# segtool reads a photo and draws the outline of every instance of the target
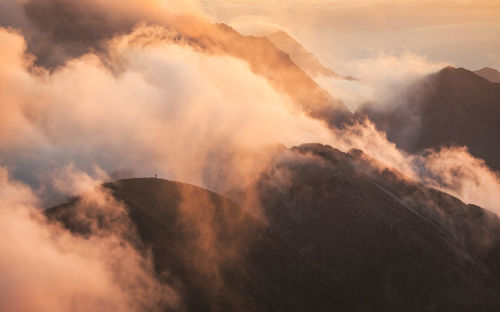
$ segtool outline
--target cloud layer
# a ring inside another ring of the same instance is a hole
[[[203,174],[225,154],[229,156],[239,149],[251,150],[264,145],[282,143],[289,146],[306,141],[333,142],[331,132],[320,122],[295,109],[287,97],[275,91],[265,79],[253,74],[246,63],[233,58],[205,55],[183,44],[172,44],[168,39],[170,33],[159,27],[139,27],[132,34],[116,38],[110,44],[114,62],[125,68],[117,75],[109,70],[95,54],[88,54],[72,61],[66,66],[51,74],[33,65],[31,60],[24,57],[22,36],[3,30],[0,35],[3,45],[10,47],[2,58],[0,73],[2,77],[2,116],[7,116],[0,133],[4,139],[0,145],[2,165],[9,167],[16,175],[35,185],[54,169],[71,164],[89,173],[96,164],[110,174],[118,170],[134,170],[136,174],[150,176],[157,170],[164,177],[186,181],[205,186]]]

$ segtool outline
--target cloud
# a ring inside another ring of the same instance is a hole
[[[1,126],[0,161],[16,176],[29,183],[54,202],[61,199],[61,190],[52,184],[48,187],[44,181],[56,171],[70,165],[91,174],[99,167],[108,175],[128,171],[141,176],[148,176],[157,171],[164,177],[193,183],[223,193],[234,191],[234,184],[251,185],[271,157],[262,154],[263,146],[279,143],[291,146],[307,142],[318,142],[331,145],[346,151],[352,148],[360,148],[373,157],[401,171],[410,178],[421,179],[414,156],[400,151],[369,123],[332,131],[320,121],[310,118],[292,105],[290,99],[274,90],[264,78],[254,74],[245,62],[230,57],[205,54],[178,40],[176,31],[159,26],[141,25],[131,33],[118,36],[106,42],[107,60],[91,52],[71,61],[64,67],[51,73],[33,64],[33,57],[26,57],[23,37],[11,31],[3,30],[0,36],[3,45],[11,48],[3,50],[0,71],[3,97],[0,101],[4,121]],[[382,55],[377,58],[354,61],[347,66],[360,81],[342,81],[350,85],[336,87],[379,105],[398,105],[398,92],[425,74],[442,66],[412,54],[398,56]],[[463,191],[453,193],[464,199],[477,201],[478,197],[465,196]],[[250,160],[249,154],[264,162],[259,164]],[[433,185],[428,179],[423,182]]]
[[[461,148],[430,151],[423,155],[411,155],[401,151],[368,121],[337,129],[331,129],[321,121],[310,117],[293,105],[291,100],[271,86],[266,79],[253,73],[246,62],[232,57],[207,54],[188,44],[179,34],[195,34],[207,24],[194,9],[192,18],[183,19],[160,1],[126,1],[119,4],[94,0],[75,2],[63,0],[30,0],[21,6],[5,5],[16,17],[11,19],[21,30],[0,29],[0,127],[0,238],[0,310],[37,310],[66,311],[71,310],[138,311],[176,305],[179,299],[171,289],[155,280],[150,259],[122,236],[133,236],[123,206],[102,190],[87,191],[117,172],[133,172],[139,176],[149,176],[158,171],[161,177],[193,183],[238,198],[246,209],[258,207],[252,187],[276,153],[288,147],[306,142],[320,142],[345,150],[359,148],[379,161],[375,166],[396,168],[407,177],[451,193],[466,201],[480,204],[498,213],[499,180],[497,175]],[[382,54],[377,57],[351,61],[339,72],[357,77],[360,81],[330,80],[320,82],[336,96],[340,96],[354,108],[369,100],[382,105],[398,105],[398,92],[419,78],[443,66],[411,53],[395,56]],[[62,197],[85,193],[79,208],[92,236],[86,237],[74,235],[56,225],[47,223],[40,212],[41,207],[59,202]],[[200,240],[195,242],[196,249],[202,251],[192,261],[199,261],[205,253],[209,253],[206,272],[218,264],[213,254],[214,232],[202,216],[189,213],[190,205],[197,205],[190,193],[184,198],[184,222],[200,227]],[[105,211],[108,218],[104,227],[95,224],[92,217]],[[57,12],[77,18],[63,28]],[[35,57],[25,52],[34,52],[51,71],[37,65]],[[46,12],[54,15],[54,19],[46,18]]]
[[[456,146],[427,151],[428,152],[418,160],[422,161],[423,168],[422,181],[428,185],[445,191],[460,198],[467,203],[472,203],[488,209],[500,216],[500,206],[499,202],[500,196],[500,176],[498,172],[493,171],[487,166],[483,160],[473,157],[468,151],[466,147],[458,147]]]
[[[68,166],[102,178],[105,174],[96,172],[94,168],[102,168],[107,175],[120,171],[128,171],[141,176],[149,176],[158,171],[162,177],[189,182],[223,193],[240,191],[250,186],[264,168],[275,150],[262,147],[280,143],[291,146],[307,142],[318,142],[331,145],[346,151],[352,148],[358,148],[389,166],[397,168],[407,176],[437,187],[436,174],[424,179],[419,171],[418,157],[401,151],[370,123],[366,122],[339,130],[331,130],[320,121],[310,118],[293,106],[287,97],[277,92],[262,78],[252,73],[245,62],[233,58],[203,54],[183,43],[174,41],[175,33],[158,26],[140,26],[130,34],[116,37],[108,43],[110,62],[122,69],[117,74],[109,70],[98,56],[91,53],[69,62],[67,66],[51,73],[33,65],[32,60],[23,54],[24,44],[21,35],[3,29],[0,39],[10,49],[4,49],[0,74],[5,83],[1,85],[3,95],[0,106],[5,120],[1,129],[0,160],[15,175],[37,188],[46,203],[60,201],[64,192],[48,179]],[[435,66],[414,55],[406,55],[401,59],[389,56],[361,62],[355,67],[365,81],[376,83],[378,76],[382,82],[373,89],[373,98],[398,89]],[[455,190],[441,184],[440,189],[449,191],[467,201],[479,202],[479,195],[470,196],[465,189]],[[491,199],[485,207],[496,210]],[[396,97],[385,94],[385,100],[390,102]]]
[[[0,40],[14,52],[1,59],[0,74],[6,83],[0,87],[4,97],[0,100],[2,113],[10,121],[3,125],[0,162],[16,175],[30,181],[41,181],[53,170],[72,164],[79,169],[90,173],[96,165],[110,174],[117,170],[133,168],[138,175],[147,176],[158,170],[161,176],[193,183],[221,191],[216,185],[206,185],[208,168],[223,160],[229,164],[238,162],[227,161],[240,150],[251,151],[266,145],[280,143],[290,146],[306,141],[332,142],[332,134],[322,122],[308,117],[294,106],[287,97],[275,91],[265,79],[254,74],[245,62],[237,59],[200,53],[187,45],[170,42],[169,32],[160,27],[140,26],[132,34],[118,37],[108,44],[114,61],[124,67],[118,76],[109,70],[95,54],[87,54],[70,62],[64,67],[52,73],[35,66],[23,56],[23,42],[21,36],[4,30],[0,33]]]
[[[344,75],[348,75],[359,79],[350,81],[326,77],[316,77],[315,81],[334,96],[344,101],[349,108],[354,111],[362,105],[369,103],[371,107],[378,108],[386,108],[396,105],[401,105],[402,97],[399,96],[409,87],[420,79],[449,65],[448,63],[441,63],[431,62],[422,56],[407,52],[400,55],[380,54],[376,57],[339,62],[334,66],[336,70]]]
[[[377,130],[374,124],[367,119],[338,130],[334,130],[335,136],[336,147],[345,152],[351,149],[359,149],[363,151],[386,166],[395,168],[404,174],[409,178],[416,178],[412,162],[413,160],[412,155],[398,149],[395,144],[391,142],[387,139],[386,134]]]
[[[82,205],[89,210],[99,210],[107,215],[115,214],[107,220],[114,220],[108,231],[100,236],[95,226],[88,237],[78,236],[71,233],[55,224],[48,223],[39,208],[39,202],[29,187],[10,178],[5,169],[0,168],[0,309],[6,311],[107,311],[111,310],[128,311],[162,311],[166,306],[175,307],[178,297],[170,287],[161,284],[154,278],[151,259],[145,258],[127,241],[117,234],[117,227],[130,229],[122,222],[127,222],[127,217],[117,221],[116,215],[127,215],[121,204],[112,200],[110,196],[98,190],[88,192]],[[95,224],[94,219],[88,224]]]
[[[9,297],[0,307],[7,311],[28,310],[101,310],[141,311],[176,305],[180,299],[169,287],[156,281],[148,255],[137,252],[133,244],[122,238],[135,235],[128,232],[130,225],[123,206],[102,190],[89,191],[117,170],[133,169],[139,176],[147,176],[158,170],[161,177],[190,182],[223,192],[244,189],[260,174],[277,141],[291,146],[306,141],[332,142],[332,134],[322,122],[307,116],[293,105],[290,99],[274,90],[265,79],[254,74],[246,63],[238,59],[204,54],[172,38],[172,32],[162,27],[140,26],[130,34],[119,36],[108,42],[109,56],[105,65],[99,55],[88,53],[51,72],[33,63],[33,57],[26,55],[23,37],[14,31],[0,29],[0,43],[6,48],[0,61],[1,87],[0,116],[6,116],[0,134],[0,162],[12,174],[35,188],[5,178],[3,190],[7,192],[0,207],[7,225],[0,231],[20,248],[11,247],[6,240],[0,244],[0,250],[4,258],[0,269],[3,277],[2,297]],[[42,206],[53,205],[65,197],[83,193],[84,197],[78,206],[78,219],[85,224],[92,235],[85,237],[76,236],[54,224],[47,224],[40,212]],[[212,253],[214,228],[188,210],[194,201],[187,193],[186,198],[182,205],[184,221],[200,229],[200,236],[193,246],[193,261],[202,261],[205,252]],[[208,276],[217,270],[218,257],[212,256],[200,271]],[[104,227],[95,223],[96,215],[106,215]],[[227,253],[238,253],[239,246],[231,246]],[[18,201],[28,201],[21,210]],[[33,259],[32,254],[39,254],[39,258]]]
[[[361,122],[353,124],[341,130],[334,130],[335,136],[335,146],[344,152],[354,148],[361,150],[377,161],[371,164],[381,170],[385,168],[392,168],[402,173],[401,178],[408,179],[419,182],[429,187],[438,189],[457,197],[466,203],[478,205],[500,215],[500,176],[485,164],[483,160],[473,157],[465,147],[460,146],[432,149],[427,150],[420,154],[411,154],[397,148],[395,144],[389,141],[384,133],[377,130],[370,120],[366,119]]]
[[[127,0],[118,2],[94,0],[73,1],[69,0],[29,0],[23,1],[8,0],[2,5],[5,11],[0,14],[0,26],[12,27],[22,31],[27,42],[28,50],[37,56],[37,63],[49,68],[59,67],[67,61],[92,51],[102,52],[105,48],[105,41],[117,35],[128,33],[139,23],[157,24],[178,30],[185,34],[193,35],[207,25],[204,14],[200,5],[197,1],[187,0],[176,0],[172,1],[152,0],[141,1]]]

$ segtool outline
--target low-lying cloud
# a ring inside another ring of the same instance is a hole
[[[455,146],[427,150],[419,154],[411,154],[397,148],[395,144],[389,141],[385,133],[378,131],[373,123],[366,119],[339,130],[334,130],[335,136],[335,147],[345,151],[353,148],[360,149],[378,161],[374,166],[384,168],[393,168],[402,173],[405,177],[423,184],[429,187],[435,188],[453,195],[467,203],[478,205],[500,215],[499,195],[500,191],[500,175],[487,166],[483,160],[473,157],[468,151],[466,147]]]
[[[4,30],[0,34],[2,45],[8,47],[2,58],[0,69],[2,83],[1,116],[7,120],[2,124],[0,149],[2,165],[7,166],[15,176],[22,177],[32,185],[42,184],[51,171],[71,164],[86,172],[91,172],[96,165],[110,174],[117,170],[130,169],[142,176],[151,176],[156,170],[163,177],[190,182],[221,191],[215,185],[206,185],[204,175],[209,167],[224,159],[225,163],[239,149],[249,150],[278,142],[290,146],[309,141],[332,143],[332,134],[322,122],[311,118],[293,106],[288,98],[274,90],[265,79],[253,73],[245,62],[230,57],[212,56],[198,52],[183,43],[175,44],[169,41],[169,32],[159,27],[138,27],[132,34],[116,38],[108,44],[114,61],[122,67],[119,73],[109,70],[95,54],[87,54],[71,61],[64,67],[52,73],[33,65],[32,59],[25,57],[23,39],[19,34]]]
[[[117,172],[132,172],[140,176],[151,176],[156,170],[164,177],[193,183],[224,193],[229,192],[235,188],[234,184],[251,185],[266,164],[248,159],[250,154],[261,160],[269,159],[260,152],[262,147],[280,143],[290,146],[308,142],[319,142],[331,145],[346,151],[352,148],[360,148],[373,157],[399,170],[409,177],[437,187],[441,183],[422,176],[420,165],[416,165],[416,159],[422,159],[399,150],[368,122],[341,129],[328,129],[321,121],[310,118],[292,104],[289,98],[273,89],[265,79],[253,73],[245,62],[234,58],[210,55],[197,51],[181,41],[175,41],[176,33],[159,26],[139,26],[132,33],[116,37],[107,43],[109,54],[106,65],[101,57],[91,53],[70,61],[68,65],[52,73],[34,65],[32,57],[26,57],[23,37],[12,31],[2,30],[0,37],[4,46],[0,73],[2,80],[2,126],[1,161],[13,174],[36,188],[43,195],[59,199],[55,185],[48,186],[45,181],[55,171],[70,165],[96,176],[96,168],[102,168],[107,175]],[[414,65],[386,79],[397,91],[404,82],[414,79],[434,67],[430,65],[417,70],[426,61],[414,56],[406,56],[407,62]],[[379,62],[359,65],[360,71],[370,67],[380,68],[403,67],[398,59],[390,57]],[[469,196],[465,189],[455,191],[444,183],[440,188],[473,203],[483,203],[480,195]],[[377,78],[375,70],[364,75],[373,81]],[[492,209],[494,200],[489,200],[485,207]],[[385,89],[373,86],[373,90]],[[439,174],[430,174],[433,179]]]
[[[411,53],[406,53],[401,55],[381,54],[376,57],[339,62],[333,66],[337,72],[357,78],[357,80],[345,80],[326,77],[315,77],[317,83],[340,99],[353,111],[365,105],[370,105],[371,108],[378,109],[385,109],[404,104],[400,102],[406,100],[401,96],[403,92],[415,83],[426,76],[439,70],[449,65],[448,63],[437,63],[431,62],[422,56]]]
[[[132,231],[123,206],[113,200],[111,196],[97,189],[87,192],[81,205],[82,211],[100,210],[109,217],[108,228],[99,230],[95,220],[86,219],[91,233],[85,237],[71,233],[57,224],[52,224],[42,215],[37,197],[28,186],[10,178],[5,169],[0,168],[0,310],[5,311],[143,311],[163,311],[166,307],[175,308],[178,302],[177,294],[168,286],[160,284],[155,278],[151,260],[147,255],[140,252],[128,241],[124,240],[121,231]]]

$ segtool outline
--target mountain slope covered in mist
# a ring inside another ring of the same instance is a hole
[[[373,311],[495,311],[500,302],[495,294],[500,288],[500,219],[495,215],[476,206],[468,205],[449,195],[423,186],[409,180],[396,171],[378,165],[376,161],[357,149],[346,154],[328,146],[317,144],[307,144],[295,148],[285,157],[277,159],[268,173],[263,175],[259,185],[260,198],[269,220],[269,224],[295,244],[303,254],[317,263],[323,269],[340,278],[350,290],[353,298],[358,294],[364,293]]]
[[[293,246],[265,224],[245,213],[234,203],[219,195],[191,185],[158,179],[128,179],[103,185],[116,199],[125,203],[131,219],[135,225],[144,245],[152,248],[155,268],[160,280],[173,286],[181,295],[180,311],[270,311],[329,311],[328,307],[335,307],[344,310],[359,310],[354,304],[349,304],[344,286],[336,279],[320,270],[313,263],[301,256]],[[101,215],[84,215],[90,211],[80,205],[80,199],[76,198],[70,202],[47,211],[49,219],[62,221],[71,231],[90,236],[89,218],[105,218]]]
[[[346,154],[327,146],[308,144],[278,153],[272,166],[259,180],[257,192],[269,224],[265,225],[244,212],[233,202],[214,193],[186,184],[154,179],[129,179],[103,185],[118,200],[124,202],[144,244],[152,247],[158,278],[179,290],[184,308],[195,311],[306,311],[430,311],[495,311],[500,302],[496,295],[500,286],[500,220],[494,215],[476,206],[466,205],[453,197],[409,181],[395,171],[378,169],[375,161],[356,149]],[[49,218],[60,220],[71,230],[85,234],[88,230],[80,219],[78,198],[68,203],[48,211]]]
[[[211,53],[230,55],[247,61],[252,71],[268,79],[275,88],[290,96],[297,105],[312,116],[324,120],[333,125],[339,125],[352,119],[352,114],[342,101],[336,99],[321,87],[306,73],[309,69],[300,67],[291,59],[290,55],[277,48],[268,37],[248,36],[242,35],[226,24],[220,23],[208,28],[206,34],[186,38],[190,44],[197,46]]]
[[[498,135],[500,131],[500,85],[489,81],[463,68],[448,67],[438,72],[420,80],[404,91],[397,104],[387,107],[379,107],[369,104],[359,110],[373,121],[379,129],[387,133],[388,138],[399,146],[410,152],[419,152],[425,149],[453,145],[466,146],[472,155],[485,160],[488,165],[496,169],[500,168],[500,147],[498,143]]]

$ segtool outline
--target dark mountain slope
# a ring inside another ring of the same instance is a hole
[[[357,113],[366,114],[375,123],[378,128],[387,133],[389,139],[401,147],[411,152],[418,152],[428,148],[452,145],[467,146],[474,156],[484,159],[490,167],[500,169],[500,146],[497,141],[500,133],[500,84],[493,83],[465,69],[448,67],[420,81],[404,92],[397,104],[389,108],[381,109],[374,105],[367,105]]]
[[[181,294],[183,308],[189,311],[330,311],[334,308],[340,311],[362,310],[347,300],[347,289],[339,282],[300,255],[295,248],[267,226],[241,211],[237,205],[222,196],[191,185],[157,179],[129,179],[103,185],[116,199],[124,203],[144,245],[152,247],[156,270],[160,279],[174,286]],[[67,204],[48,210],[47,215],[52,219],[60,220],[71,230],[84,234],[89,234],[81,213],[90,211],[81,206],[81,198],[76,198]],[[103,219],[102,215],[93,215],[93,219]]]
[[[474,73],[490,81],[490,82],[499,83],[500,83],[500,72],[495,69],[487,67],[481,69],[480,70],[474,71]]]
[[[373,311],[496,311],[500,306],[498,276],[500,265],[500,219],[477,206],[466,205],[452,196],[409,181],[393,170],[378,170],[375,162],[360,151],[355,150],[346,154],[327,146],[312,144],[297,147],[283,157],[277,157],[271,169],[262,178],[259,185],[260,196],[271,225],[300,249],[302,254],[319,264],[321,268],[346,283],[352,294],[367,294],[367,298],[353,295],[353,300],[370,300]]]
[[[231,201],[214,193],[186,184],[153,179],[130,179],[104,185],[116,199],[123,202],[143,244],[152,247],[158,277],[178,289],[183,299],[183,307],[191,311],[497,311],[500,306],[499,290],[500,264],[500,221],[498,217],[476,206],[468,205],[449,195],[407,180],[397,172],[379,167],[375,161],[357,149],[345,154],[328,146],[309,144],[278,152],[270,169],[260,178],[257,190],[269,223],[269,227],[246,214]],[[83,211],[78,198],[46,212],[50,218],[60,220],[71,230],[85,234],[87,230],[77,212]]]

